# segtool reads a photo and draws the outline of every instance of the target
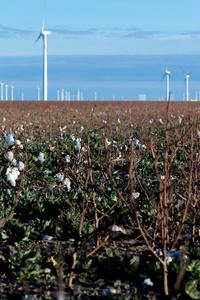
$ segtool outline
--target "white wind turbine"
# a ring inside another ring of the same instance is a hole
[[[12,102],[14,98],[14,92],[13,94],[14,86],[11,86],[11,98]]]
[[[186,101],[189,101],[189,82],[190,74],[193,72],[191,72],[187,74],[184,72],[184,69],[183,72],[185,77],[186,89]]]
[[[35,43],[42,37],[43,39],[43,100],[46,101],[47,101],[47,35],[50,35],[51,32],[49,31],[45,31],[44,28],[44,16],[43,19],[42,28],[40,33]]]
[[[169,100],[169,79],[171,72],[166,68],[165,72],[162,79],[163,80],[166,75],[167,82],[166,83],[166,100]]]
[[[1,84],[1,100],[3,100],[3,89],[4,83],[1,82],[0,86]]]
[[[8,85],[6,83],[5,88],[5,99],[7,102],[8,98]]]

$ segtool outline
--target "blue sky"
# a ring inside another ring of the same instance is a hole
[[[195,98],[195,92],[199,93],[200,89],[200,26],[199,22],[200,0],[170,0],[166,1],[156,0],[70,0],[2,0],[0,14],[0,80],[6,84],[15,86],[15,99],[20,99],[23,91],[25,99],[37,99],[37,87],[42,88],[42,40],[35,45],[35,41],[39,34],[41,28],[45,2],[45,29],[50,30],[51,34],[48,38],[48,57],[49,99],[56,99],[57,90],[64,89],[69,91],[76,96],[78,86],[83,93],[84,99],[92,99],[96,90],[99,99],[112,99],[114,94],[116,99],[138,99],[138,94],[147,94],[147,99],[157,100],[166,95],[165,88],[165,81],[160,81],[167,66],[173,75],[170,81],[170,89],[176,101],[182,99],[184,91],[184,76],[182,72],[182,67],[186,72],[192,72],[190,80],[190,92],[191,98]]]

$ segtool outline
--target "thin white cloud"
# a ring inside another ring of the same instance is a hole
[[[49,28],[50,31],[56,33],[67,36],[75,36],[90,35],[94,35],[97,30],[98,29],[92,28],[87,29],[83,30],[77,29],[72,29],[57,27],[59,28]]]
[[[15,36],[26,36],[31,35],[35,32],[30,30],[24,29],[14,28],[1,25],[0,26],[0,37],[3,38],[9,38]]]

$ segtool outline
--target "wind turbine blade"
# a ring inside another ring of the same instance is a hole
[[[42,33],[40,33],[40,34],[36,40],[35,43],[35,45],[42,36]]]
[[[183,73],[185,77],[186,75],[186,74],[183,68],[181,68],[181,69]]]
[[[44,32],[44,20],[45,18],[43,14],[43,16],[42,27],[41,32]]]
[[[165,72],[161,80],[162,82],[163,80],[166,76],[166,74]]]

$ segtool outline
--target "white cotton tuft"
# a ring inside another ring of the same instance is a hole
[[[16,134],[12,133],[7,136],[7,140],[8,146],[10,146],[14,145],[15,140],[14,139],[15,135]]]
[[[63,181],[63,183],[67,188],[69,192],[71,188],[71,183],[69,179],[67,178],[66,177]]]
[[[21,171],[24,169],[24,164],[21,160],[17,165],[17,166],[20,172]]]
[[[64,179],[64,174],[58,173],[57,176],[57,180],[59,181],[63,181]]]
[[[76,146],[79,152],[81,149],[81,138],[77,138],[76,141]]]
[[[14,188],[16,185],[16,181],[18,177],[20,174],[20,173],[18,169],[19,168],[14,167],[16,168],[7,168],[6,172],[7,180],[11,182],[10,183]]]
[[[40,152],[38,157],[38,161],[44,162],[44,153]]]
[[[68,164],[70,161],[70,156],[68,155],[65,156],[65,160]]]

